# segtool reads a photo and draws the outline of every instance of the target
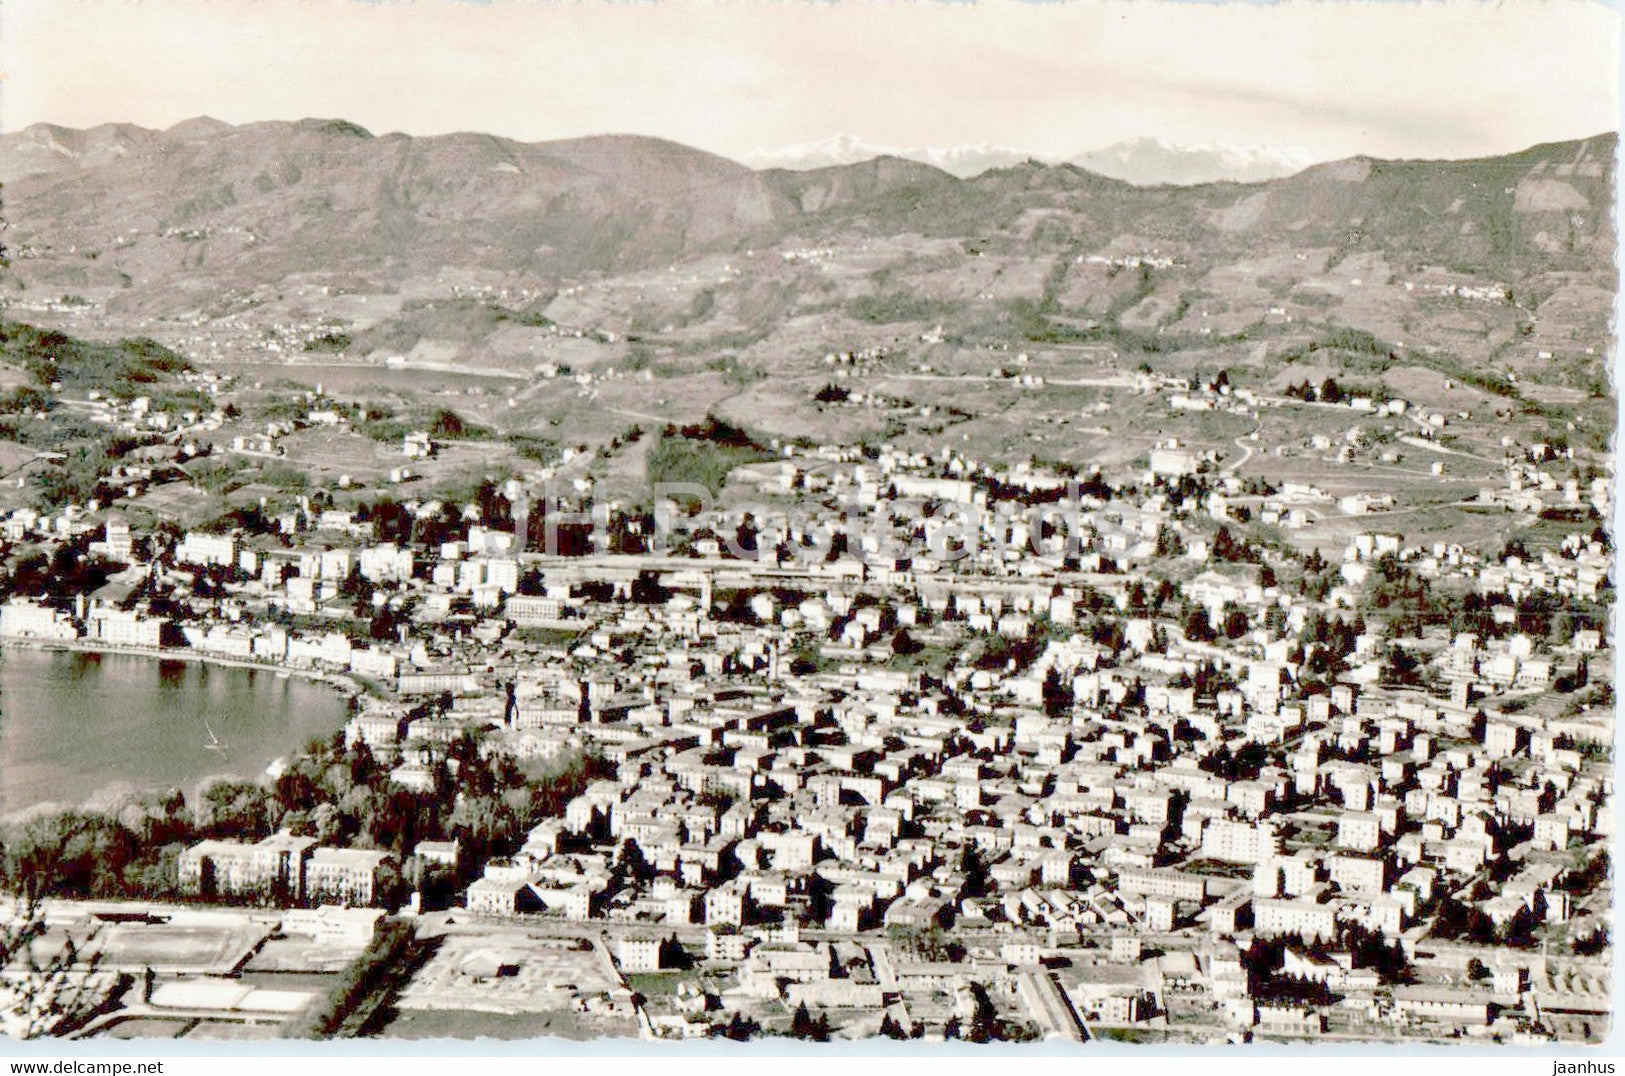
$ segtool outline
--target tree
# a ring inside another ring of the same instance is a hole
[[[1212,545],[1212,557],[1216,560],[1238,563],[1259,563],[1262,558],[1258,551],[1244,541],[1236,539],[1228,526],[1221,525],[1215,535]]]
[[[1070,682],[1062,676],[1057,668],[1052,667],[1046,675],[1042,690],[1044,708],[1047,715],[1053,718],[1062,716],[1069,711],[1074,701],[1074,696]]]
[[[791,1036],[800,1039],[808,1040],[813,1038],[815,1026],[806,1003],[802,1002],[797,1007],[793,1015],[790,1030]]]
[[[451,828],[465,838],[473,848],[488,848],[508,843],[517,833],[517,821],[511,808],[500,796],[489,794],[469,794],[465,791],[458,799],[451,817]]]
[[[161,845],[189,839],[193,828],[193,818],[180,791],[173,789],[143,794],[126,804],[119,813],[119,822],[130,830],[138,842],[144,846]]]
[[[18,903],[0,926],[0,965],[9,971],[6,980],[0,984],[0,1036],[25,1039],[64,1034],[80,1024],[99,1008],[105,976],[98,971],[99,955],[83,953],[71,938],[41,961],[37,952],[53,948],[36,945],[48,931],[42,907],[29,899]]]
[[[1380,668],[1381,682],[1387,685],[1415,685],[1421,682],[1421,666],[1419,660],[1402,647],[1397,645],[1390,645],[1384,650]]]
[[[369,637],[375,641],[393,641],[397,640],[398,625],[399,621],[395,613],[387,606],[383,606],[369,622],[368,631]]]
[[[253,782],[228,778],[210,785],[204,793],[199,810],[199,822],[209,836],[214,838],[259,840],[271,832],[273,816],[280,817],[281,804],[273,805],[270,793],[263,787]]]
[[[1592,932],[1589,936],[1582,938],[1575,938],[1571,943],[1571,949],[1578,956],[1594,956],[1604,951],[1608,948],[1611,936],[1609,928],[1605,925]]]
[[[997,1036],[996,1010],[985,989],[979,984],[972,984],[971,989],[974,996],[974,1008],[969,1031],[966,1036],[969,1041],[980,1043],[992,1042]]]
[[[899,627],[893,635],[891,642],[891,647],[894,654],[898,656],[910,656],[921,652],[925,649],[924,645],[912,637],[905,627]]]
[[[1234,640],[1246,634],[1250,629],[1251,625],[1246,613],[1238,606],[1233,603],[1226,603],[1222,621],[1224,635],[1227,639]]]
[[[1432,932],[1433,936],[1444,938],[1455,938],[1464,937],[1482,944],[1490,944],[1496,941],[1494,924],[1487,915],[1475,906],[1464,903],[1451,896],[1445,896],[1440,902]]]
[[[963,892],[965,896],[974,898],[984,896],[989,891],[990,881],[989,866],[983,853],[975,844],[967,844],[961,856],[959,867],[960,872],[964,877]]]
[[[93,812],[75,810],[31,819],[6,849],[6,888],[21,892],[28,900],[54,894],[75,897],[123,895],[125,870],[139,849],[133,834],[113,818]]]
[[[737,1041],[747,1041],[754,1037],[760,1030],[760,1026],[756,1021],[746,1018],[740,1013],[736,1011],[721,1032],[724,1037]]]
[[[1391,942],[1379,932],[1359,924],[1347,924],[1339,931],[1342,944],[1349,953],[1354,967],[1374,969],[1384,982],[1404,982],[1412,979],[1409,959],[1398,939]]]
[[[412,972],[429,950],[415,944],[415,927],[410,923],[396,918],[379,921],[375,934],[362,954],[341,973],[326,994],[320,996],[288,1025],[287,1038],[327,1038],[335,1036],[350,1021],[366,1018],[375,1008],[367,1003],[389,989],[391,983]]]
[[[616,876],[626,881],[647,882],[653,878],[654,870],[647,862],[638,844],[630,839],[625,839],[619,849],[613,869]]]

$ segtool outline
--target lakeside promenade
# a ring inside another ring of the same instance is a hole
[[[179,661],[267,672],[325,684],[351,697],[367,694],[373,687],[351,674],[276,663],[211,654],[186,647],[146,647],[112,644],[86,639],[69,640],[22,637],[0,638],[0,650],[9,647],[43,651],[60,651],[142,657],[164,661]]]

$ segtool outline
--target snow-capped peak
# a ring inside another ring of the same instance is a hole
[[[1218,181],[1255,182],[1293,174],[1315,163],[1315,159],[1299,150],[1276,147],[1241,146],[1220,142],[1197,145],[1181,145],[1154,138],[1138,138],[1080,154],[1071,159],[1071,163],[1102,175],[1141,185],[1162,184],[1184,185]]]

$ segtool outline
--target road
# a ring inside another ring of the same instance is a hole
[[[1249,461],[1254,452],[1253,448],[1247,441],[1256,438],[1262,427],[1262,422],[1259,422],[1250,433],[1238,437],[1233,441],[1242,451],[1243,455],[1238,459],[1231,462],[1221,469],[1221,474],[1228,475],[1234,474],[1238,469]]]
[[[875,381],[895,380],[925,382],[968,383],[1005,383],[1020,386],[1019,376],[1015,378],[993,375],[965,374],[959,375],[924,373],[878,373],[873,376]],[[1093,378],[1057,378],[1043,377],[1043,384],[1031,387],[1084,387],[1132,389],[1138,385],[1135,376],[1120,374]]]
[[[1074,1008],[1049,971],[1040,967],[1021,972],[1017,978],[1018,990],[1030,1014],[1037,1018],[1049,1031],[1073,1042],[1086,1042],[1090,1038],[1085,1021]]]
[[[279,1027],[286,1024],[291,1014],[269,1013],[248,1013],[225,1009],[179,1008],[166,1008],[143,1003],[137,1003],[100,1014],[66,1037],[70,1039],[91,1039],[112,1027],[128,1021],[140,1019],[198,1021]]]
[[[1479,463],[1490,464],[1495,462],[1480,456],[1457,449],[1445,447],[1423,437],[1407,435],[1402,435],[1397,438],[1399,442],[1409,446],[1433,452],[1442,455],[1469,459]]]

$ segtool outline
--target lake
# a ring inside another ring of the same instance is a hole
[[[47,803],[97,805],[123,792],[177,786],[193,804],[200,779],[221,773],[255,779],[275,759],[342,728],[348,714],[347,698],[329,686],[260,670],[131,656],[0,647],[0,815]],[[211,750],[211,737],[225,746]]]

